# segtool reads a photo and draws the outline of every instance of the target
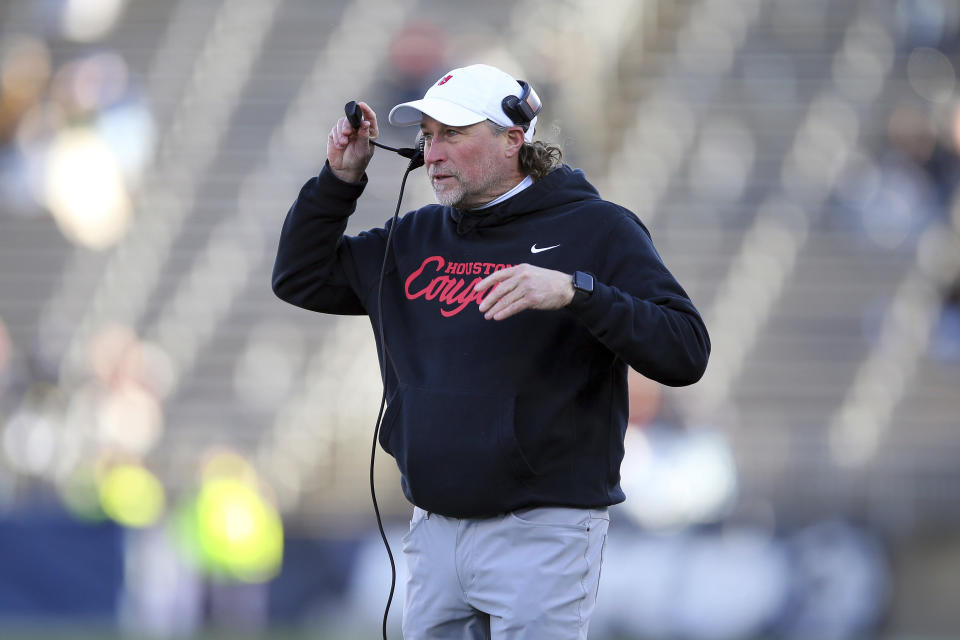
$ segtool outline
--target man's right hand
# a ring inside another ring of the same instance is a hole
[[[327,159],[331,169],[338,178],[346,182],[356,183],[360,181],[373,155],[375,147],[369,141],[378,137],[376,113],[364,102],[358,103],[363,115],[363,120],[359,129],[354,129],[345,116],[340,118],[329,134],[327,144]]]

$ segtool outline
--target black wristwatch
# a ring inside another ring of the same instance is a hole
[[[574,296],[572,302],[580,302],[590,297],[594,291],[594,277],[589,273],[578,271],[574,271],[572,278],[572,282],[574,290]]]

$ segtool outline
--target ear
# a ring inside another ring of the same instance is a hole
[[[506,141],[505,155],[508,157],[512,157],[517,155],[525,140],[524,137],[524,132],[522,128],[518,126],[512,126],[505,133],[507,143]]]

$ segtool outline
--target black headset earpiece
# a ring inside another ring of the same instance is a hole
[[[503,98],[501,105],[504,112],[511,120],[514,124],[522,127],[526,132],[530,124],[542,108],[542,104],[537,94],[528,83],[522,80],[517,81],[521,87],[522,91],[520,96],[509,95]]]
[[[421,167],[425,164],[424,140],[421,136],[418,141],[417,146],[413,151],[414,151],[413,155],[408,156],[404,153],[409,149],[399,149],[397,152],[401,155],[410,159],[410,162],[408,166],[408,171]]]
[[[349,101],[344,108],[346,117],[351,125],[354,129],[359,129],[362,124],[362,111],[359,105],[356,101]]]

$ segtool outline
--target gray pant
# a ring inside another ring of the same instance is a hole
[[[460,519],[444,517],[415,508],[409,531],[403,538],[403,551],[407,559],[408,577],[403,619],[404,640],[585,640],[595,604],[609,517],[606,509],[591,510],[550,507],[541,507],[485,519]]]

